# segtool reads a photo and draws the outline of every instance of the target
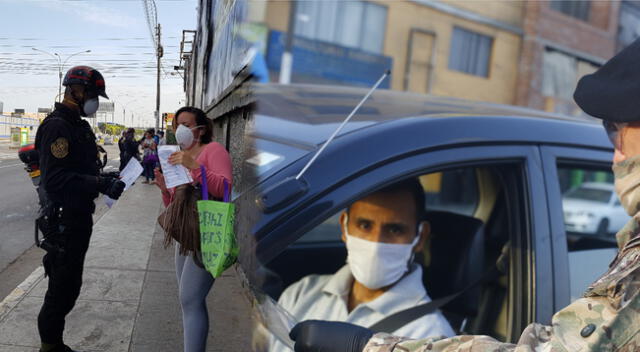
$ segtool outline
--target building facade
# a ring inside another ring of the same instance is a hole
[[[292,82],[339,84],[367,86],[373,84],[386,68],[392,69],[391,79],[381,87],[418,93],[448,96],[480,101],[519,105],[555,112],[580,114],[570,96],[579,77],[594,71],[616,52],[619,16],[638,7],[636,21],[640,19],[640,8],[631,2],[620,12],[620,1],[597,1],[589,0],[567,1],[518,1],[414,0],[396,1],[374,0],[344,1],[268,1],[249,7],[249,20],[263,29],[261,46],[270,74],[270,81],[278,81],[280,63],[290,20],[294,21]]]
[[[525,2],[524,21],[524,36],[520,62],[516,104],[544,110],[576,115],[581,113],[573,101],[572,95],[579,78],[594,71],[616,53],[620,1],[565,1],[553,0],[551,1],[529,1]]]

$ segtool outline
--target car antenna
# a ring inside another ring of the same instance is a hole
[[[294,179],[299,180],[307,170],[315,161],[317,158],[332,141],[341,130],[352,117],[359,109],[363,104],[378,87],[387,76],[390,75],[390,70],[386,70],[380,78],[351,112],[343,121],[340,125],[327,140],[315,154],[312,158],[299,173]]]

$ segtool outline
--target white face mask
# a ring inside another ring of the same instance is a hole
[[[93,114],[98,110],[99,102],[99,101],[97,97],[96,98],[92,98],[85,101],[82,107],[83,116],[87,117],[88,116]]]
[[[194,142],[194,138],[192,130],[202,126],[196,126],[192,128],[187,127],[181,124],[176,130],[176,139],[178,143],[183,149],[187,149],[191,147]]]
[[[418,242],[422,231],[422,224],[420,224],[417,235],[411,244],[394,244],[370,241],[349,235],[347,227],[348,216],[345,216],[344,227],[346,238],[346,245],[348,253],[347,262],[355,279],[369,289],[378,289],[396,283],[409,269],[409,263],[413,255],[413,249]]]

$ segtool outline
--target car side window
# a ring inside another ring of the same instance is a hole
[[[478,182],[475,168],[460,168],[439,172],[431,173],[420,177],[420,182],[425,190],[426,202],[426,209],[433,210],[449,211],[454,213],[472,216],[478,205]]]
[[[317,226],[308,232],[303,236],[296,241],[296,244],[313,243],[333,242],[337,242],[341,241],[341,231],[339,221],[340,215],[342,211],[339,211]]]
[[[615,256],[617,251],[615,233],[625,225],[629,217],[621,206],[615,192],[613,181],[613,175],[610,169],[605,167],[601,168],[569,164],[558,164],[558,174],[562,199],[564,221],[567,240],[571,301],[578,299],[591,283],[597,279]],[[611,202],[613,196],[615,201]]]

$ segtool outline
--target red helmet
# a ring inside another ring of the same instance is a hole
[[[88,66],[75,66],[68,70],[65,76],[62,85],[67,86],[76,84],[86,86],[88,90],[97,92],[97,94],[108,99],[108,97],[105,91],[105,82],[101,73],[93,68]]]

